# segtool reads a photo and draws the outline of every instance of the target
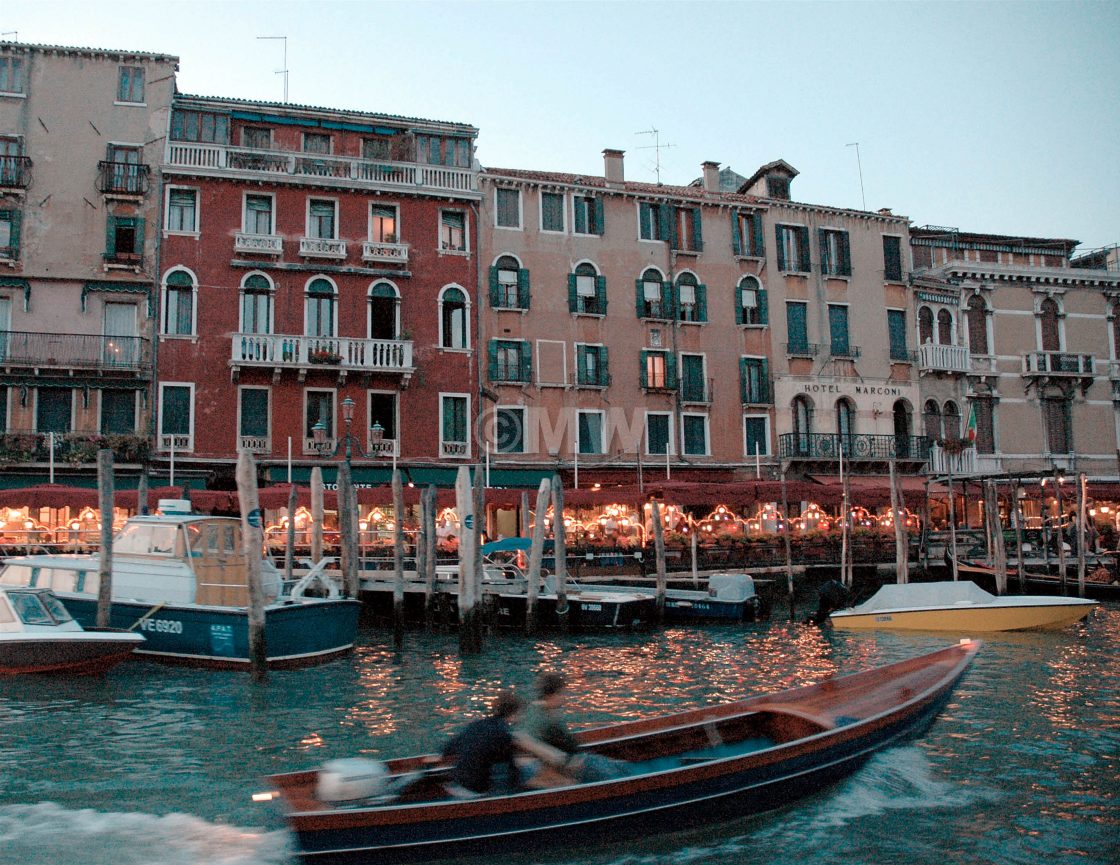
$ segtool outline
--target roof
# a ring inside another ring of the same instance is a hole
[[[1012,248],[1027,247],[1061,249],[1066,255],[1070,254],[1080,241],[1071,239],[1053,238],[1045,238],[992,234],[964,231],[957,228],[927,225],[925,226],[912,226],[910,230],[911,240],[930,240],[945,238],[958,245],[965,244],[986,244]]]
[[[799,174],[797,170],[783,159],[779,159],[766,164],[762,166],[749,178],[745,182],[741,188],[748,188],[761,178],[774,173],[782,173],[788,175],[791,179]]]
[[[0,50],[8,50],[26,53],[36,52],[79,55],[95,57],[100,56],[120,58],[142,58],[157,62],[169,62],[178,64],[179,58],[174,55],[119,49],[111,49],[88,47],[79,47],[13,42],[0,42]]]
[[[608,183],[604,177],[595,175],[579,175],[570,173],[500,168],[484,168],[483,176],[498,177],[547,184],[560,184],[620,191],[633,194],[704,200],[711,200],[713,195],[697,187],[627,181],[620,183]],[[759,197],[733,193],[718,193],[718,200],[732,202],[754,204],[760,201]]]

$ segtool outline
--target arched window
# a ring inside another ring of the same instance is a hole
[[[988,335],[988,313],[984,299],[979,295],[974,295],[968,300],[966,316],[967,314],[970,354],[985,355],[990,354]]]
[[[569,276],[569,312],[596,315],[605,315],[607,305],[605,277],[599,274],[595,266],[588,262],[581,262]]]
[[[258,273],[246,275],[241,284],[241,333],[268,334],[272,332],[272,283],[266,275]]]
[[[813,410],[811,402],[804,396],[798,395],[793,400],[791,405],[794,440],[794,452],[798,455],[806,455],[810,453],[812,430]]]
[[[496,261],[491,272],[491,306],[496,308],[517,309],[528,309],[528,271],[522,269],[517,259],[509,255],[502,255]]]
[[[663,319],[671,317],[671,305],[672,301],[671,286],[664,281],[661,273],[655,268],[647,268],[636,282],[636,309],[638,318],[644,318]]]
[[[766,291],[756,277],[748,275],[743,277],[738,284],[736,302],[737,324],[768,324],[768,308]]]
[[[455,286],[448,286],[442,292],[440,298],[440,344],[442,348],[461,349],[469,348],[469,341],[467,323],[467,297],[463,290]]]
[[[895,456],[900,457],[908,457],[910,453],[910,439],[912,432],[911,418],[909,404],[904,400],[897,400],[893,407],[893,421],[895,441]]]
[[[836,430],[844,453],[851,453],[851,437],[855,431],[855,407],[849,399],[840,399],[835,403],[836,419]]]
[[[918,315],[919,333],[919,338],[920,344],[924,345],[933,341],[933,314],[929,307],[924,306],[919,309]]]
[[[707,320],[706,311],[706,286],[699,283],[695,275],[686,272],[679,276],[677,282],[677,319],[683,322],[703,322]]]
[[[1048,297],[1043,300],[1039,306],[1039,321],[1041,348],[1044,351],[1061,351],[1059,320],[1059,310],[1058,305],[1053,299]]]
[[[380,281],[373,284],[369,291],[369,338],[374,339],[397,340],[399,331],[399,295],[395,286],[387,281]]]
[[[960,410],[955,402],[950,401],[945,404],[944,411],[944,435],[946,439],[951,439],[956,440],[962,437]]]
[[[941,309],[937,314],[938,336],[937,340],[940,345],[951,345],[955,343],[952,313],[945,309]]]
[[[942,439],[942,427],[940,407],[936,401],[931,399],[926,402],[924,406],[923,418],[924,430],[926,436],[932,440],[936,441]]]
[[[335,286],[326,278],[315,278],[308,283],[306,291],[305,322],[305,334],[309,336],[335,337],[336,299]]]
[[[194,324],[196,280],[188,270],[178,269],[170,272],[166,275],[164,282],[163,333],[170,335],[193,335],[195,331]]]

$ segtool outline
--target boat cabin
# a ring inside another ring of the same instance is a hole
[[[23,633],[43,630],[60,631],[81,631],[80,626],[75,622],[61,602],[49,591],[41,589],[9,589],[0,592],[0,633]]]

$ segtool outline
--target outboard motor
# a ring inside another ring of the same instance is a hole
[[[820,625],[825,622],[833,611],[849,606],[850,596],[849,590],[840,582],[836,580],[831,580],[826,582],[820,587],[818,608],[815,614],[810,617],[809,622]]]

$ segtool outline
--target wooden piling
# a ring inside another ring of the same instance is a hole
[[[998,497],[995,482],[989,479],[983,482],[985,518],[991,542],[990,551],[993,563],[996,593],[1001,596],[1007,593],[1007,568],[1006,553],[1003,537],[1002,526],[999,518]]]
[[[147,515],[150,511],[148,499],[149,499],[149,480],[147,468],[146,467],[141,470],[138,480],[137,493],[137,513],[140,515]]]
[[[437,559],[436,533],[437,499],[436,487],[430,483],[421,495],[425,510],[422,518],[424,527],[424,562],[421,568],[421,576],[424,581],[425,590],[425,614],[429,628],[434,628],[438,614],[438,598],[436,593]]]
[[[552,481],[554,549],[556,584],[556,610],[559,629],[565,633],[569,627],[569,608],[567,594],[567,565],[566,528],[564,524],[564,496],[563,485],[559,474],[555,474]]]
[[[530,523],[530,507],[529,494],[528,490],[524,490],[521,494],[519,521],[519,533],[521,537],[530,537],[529,527]]]
[[[474,620],[475,633],[473,637],[478,651],[482,651],[485,625],[486,599],[482,583],[484,574],[483,555],[482,551],[484,530],[486,526],[485,481],[485,470],[482,464],[476,466],[473,474],[472,495],[472,508],[475,518],[473,533],[474,576],[475,584],[474,594],[477,613]]]
[[[663,624],[665,615],[665,605],[667,590],[667,576],[663,520],[659,501],[654,498],[651,502],[651,525],[654,537],[654,542],[656,577],[655,601],[656,605],[656,620],[659,625]]]
[[[895,461],[891,459],[889,463],[889,475],[891,503],[896,549],[896,562],[897,584],[908,584],[908,548],[898,486],[898,481]]]
[[[474,544],[475,540],[475,516],[473,510],[473,491],[468,466],[459,466],[456,483],[456,503],[460,522],[458,582],[459,645],[461,654],[478,654],[482,648],[473,639],[478,631],[475,620],[478,615],[476,591]]]
[[[1064,506],[1061,491],[1061,480],[1056,467],[1053,474],[1056,500],[1056,517],[1055,524],[1057,531],[1057,548],[1061,590],[1063,596],[1068,594],[1067,583],[1067,562],[1065,552],[1064,532],[1062,526]]]
[[[430,612],[433,591],[427,586],[426,577],[427,573],[428,539],[429,527],[427,494],[425,489],[420,492],[420,505],[419,524],[416,538],[415,557],[417,578],[424,582],[424,618],[426,627],[431,627],[432,623]]]
[[[322,469],[316,465],[312,470],[310,481],[311,513],[311,557],[313,566],[323,559],[324,490]]]
[[[692,581],[694,589],[699,590],[698,561],[698,534],[695,530],[695,525],[690,532],[691,570]]]
[[[261,552],[263,545],[262,513],[260,508],[255,463],[249,450],[242,449],[239,454],[236,472],[236,478],[242,522],[242,542],[247,571],[249,600],[248,617],[249,658],[251,675],[255,681],[264,681],[267,671],[267,652],[265,630],[264,596],[261,573]]]
[[[1088,535],[1086,523],[1086,485],[1087,479],[1085,473],[1079,473],[1078,477],[1077,522],[1076,530],[1077,548],[1078,597],[1085,598],[1086,558],[1087,553],[1086,546]]]
[[[1016,478],[1012,491],[1015,520],[1016,552],[1017,569],[1020,592],[1026,593],[1026,580],[1023,547],[1023,529],[1022,525],[1023,515],[1021,501],[1019,493],[1021,489],[1020,482]]]
[[[393,601],[393,625],[394,645],[397,650],[403,649],[405,621],[404,526],[405,511],[403,489],[400,470],[394,467],[392,474],[392,489],[394,512],[394,578]]]
[[[291,484],[287,508],[288,518],[286,536],[284,577],[289,586],[293,580],[296,525],[295,514],[298,504],[298,494],[296,486]]]
[[[105,628],[110,626],[112,590],[112,553],[114,493],[114,473],[113,450],[106,448],[98,450],[98,482],[100,521],[99,581],[96,621],[96,627]]]
[[[536,501],[535,522],[533,526],[527,574],[525,631],[527,635],[533,635],[537,627],[541,569],[545,536],[545,518],[551,494],[551,482],[548,478],[540,480]],[[528,526],[527,518],[524,526]]]
[[[948,495],[951,567],[952,581],[959,581],[959,565],[956,538],[956,523],[955,500],[950,459],[946,461],[946,482],[948,489]]]
[[[339,464],[337,472],[337,496],[338,502],[340,562],[345,597],[355,598],[359,596],[357,535],[355,523],[355,511],[351,506],[353,491],[351,467],[348,462],[344,461]]]
[[[782,533],[784,546],[788,596],[791,623],[796,621],[795,602],[795,592],[792,562],[791,535],[791,522],[789,518],[788,494],[786,474],[784,463],[781,468],[780,481],[782,504],[782,519],[783,529]]]

